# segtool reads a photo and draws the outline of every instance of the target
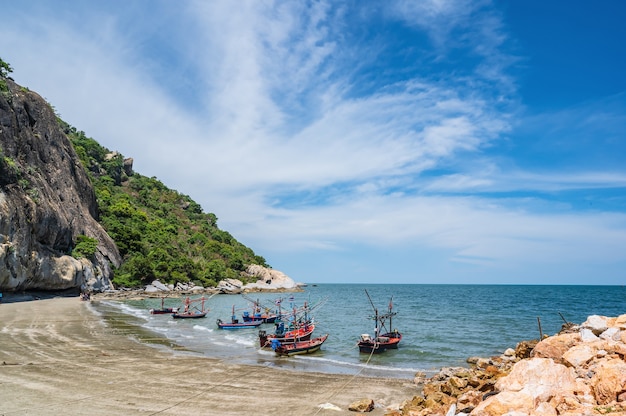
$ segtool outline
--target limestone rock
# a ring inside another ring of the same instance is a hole
[[[0,290],[8,291],[29,290],[53,290],[76,289],[101,291],[111,289],[112,268],[120,265],[121,257],[113,241],[97,221],[97,204],[93,188],[69,140],[60,127],[52,108],[37,94],[22,88],[7,78],[8,94],[0,94]],[[70,256],[79,235],[95,238],[99,242],[93,258],[76,260]]]
[[[271,289],[269,290],[280,289],[295,289],[299,286],[291,278],[282,272],[258,265],[249,265],[244,273],[248,277],[255,277],[258,281],[245,285],[246,289],[256,290]]]
[[[617,416],[626,416],[626,340],[624,334],[625,314],[617,318],[591,317],[582,325],[568,325],[567,331],[545,338],[539,343],[533,341],[520,343],[515,351],[517,362],[512,364],[512,351],[507,350],[499,357],[482,358],[476,357],[467,358],[471,368],[445,368],[429,379],[417,378],[423,385],[421,395],[401,404],[401,412],[391,413],[395,416],[417,416],[434,415],[443,416],[454,411],[456,415],[485,416],[544,416],[548,415],[572,416],[610,414]]]
[[[169,288],[158,280],[154,280],[150,285],[159,291],[161,291],[166,292],[170,290]]]
[[[591,381],[592,389],[597,403],[601,405],[605,405],[617,400],[618,396],[626,391],[626,363],[621,359],[613,359],[600,362],[598,366],[594,368],[595,373]]]
[[[581,338],[580,334],[576,333],[565,333],[546,338],[537,344],[531,353],[531,357],[544,358],[552,358],[556,360],[560,360],[564,353],[579,342],[580,342]]]
[[[495,387],[500,393],[489,398],[477,406],[471,414],[481,416],[490,416],[501,415],[507,412],[516,411],[522,414],[538,414],[536,405],[546,403],[556,396],[573,396],[578,388],[575,372],[571,369],[546,358],[533,358],[515,363],[510,374],[498,380]],[[543,404],[545,414],[557,414],[552,405],[550,410]]]
[[[374,401],[370,399],[361,399],[354,402],[349,405],[348,410],[358,412],[371,412],[374,408]]]
[[[607,329],[611,326],[607,317],[597,315],[593,315],[588,317],[586,321],[580,326],[590,329],[596,336],[598,336]]]
[[[574,346],[564,353],[562,357],[564,362],[568,365],[572,367],[578,367],[590,361],[590,360],[597,355],[598,349],[592,345],[588,344],[582,344]]]
[[[225,293],[241,293],[242,288],[243,284],[240,280],[236,279],[222,279],[218,284],[217,288],[220,292]]]

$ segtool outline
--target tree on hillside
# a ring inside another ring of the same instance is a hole
[[[13,72],[13,70],[9,64],[0,58],[0,76],[4,78],[7,78],[9,73]]]

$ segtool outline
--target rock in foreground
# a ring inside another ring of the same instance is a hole
[[[591,316],[582,325],[564,325],[564,329],[558,334],[540,341],[519,343],[516,350],[508,350],[501,356],[488,359],[480,358],[470,359],[471,368],[442,369],[440,373],[425,381],[422,395],[404,403],[399,410],[386,413],[394,416],[459,415],[485,416],[594,415],[609,414],[613,416],[626,416],[626,314],[615,318]]]

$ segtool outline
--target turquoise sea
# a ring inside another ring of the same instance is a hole
[[[329,338],[317,354],[278,359],[273,353],[258,349],[258,329],[220,330],[215,323],[218,318],[229,322],[234,304],[240,319],[243,311],[248,309],[250,303],[241,295],[216,295],[205,303],[210,310],[205,319],[175,320],[169,315],[149,315],[149,309],[161,307],[161,299],[148,299],[137,301],[93,301],[93,307],[108,323],[123,332],[161,348],[174,348],[181,353],[198,354],[231,362],[306,371],[353,374],[381,377],[412,378],[416,372],[432,373],[449,366],[465,366],[467,357],[497,355],[521,341],[539,338],[539,319],[543,334],[553,335],[558,332],[565,320],[580,324],[590,315],[616,316],[626,313],[626,286],[554,286],[490,285],[321,284],[307,286],[302,293],[255,293],[246,295],[270,305],[282,297],[283,307],[302,306],[306,300],[310,305],[322,304],[311,313],[317,326],[314,336],[329,333]],[[399,349],[375,355],[361,354],[355,346],[360,334],[374,332],[373,310],[366,295],[366,289],[380,312],[386,311],[391,297],[396,314],[392,325],[404,335]],[[164,305],[174,307],[181,306],[181,299],[167,298]],[[274,325],[265,324],[261,328],[271,331]]]

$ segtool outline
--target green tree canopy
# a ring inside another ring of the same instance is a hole
[[[189,197],[168,188],[155,177],[149,178],[133,172],[129,177],[123,170],[123,156],[111,152],[80,131],[59,119],[60,124],[72,143],[94,186],[99,208],[99,221],[115,242],[123,257],[123,264],[115,271],[114,284],[132,288],[158,279],[165,283],[193,282],[212,287],[225,278],[242,278],[240,273],[247,265],[256,264],[268,267],[263,257],[257,255],[249,248],[239,242],[229,233],[218,228],[216,214],[204,213],[199,205]]]

